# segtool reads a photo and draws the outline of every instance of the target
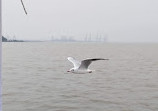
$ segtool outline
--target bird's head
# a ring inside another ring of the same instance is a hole
[[[74,68],[71,68],[71,69],[66,72],[74,72],[75,71]]]

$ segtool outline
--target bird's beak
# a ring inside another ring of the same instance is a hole
[[[69,70],[66,72],[71,72]]]

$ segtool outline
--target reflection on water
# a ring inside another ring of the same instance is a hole
[[[6,111],[98,111],[157,111],[158,109],[158,54],[157,50],[158,48],[158,44],[121,44],[77,43],[46,43],[42,42],[36,43],[31,43],[3,43],[3,72],[2,76],[3,82],[3,110]],[[92,63],[89,69],[96,70],[93,74],[72,74],[65,72],[73,66],[66,58],[70,56],[74,57],[80,60],[87,58],[99,57],[104,58],[109,58],[109,61],[100,61]]]

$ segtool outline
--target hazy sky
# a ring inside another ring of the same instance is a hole
[[[90,34],[95,37],[97,34],[104,35],[108,35],[108,40],[111,42],[158,42],[158,0],[23,0],[28,13],[28,15],[25,15],[20,0],[2,0],[2,11],[3,35],[11,38],[15,35],[17,39],[36,39],[47,40],[51,39],[51,36],[58,37],[62,35],[74,36],[76,38],[84,38],[86,34]]]

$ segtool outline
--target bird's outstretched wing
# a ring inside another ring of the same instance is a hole
[[[91,61],[104,60],[110,60],[108,59],[99,58],[95,58],[93,59],[86,59],[82,61],[81,60],[81,64],[79,68],[80,69],[88,69],[88,66],[93,62]]]
[[[73,63],[74,67],[75,68],[79,68],[81,64],[80,62],[71,57],[66,58],[71,62]]]

